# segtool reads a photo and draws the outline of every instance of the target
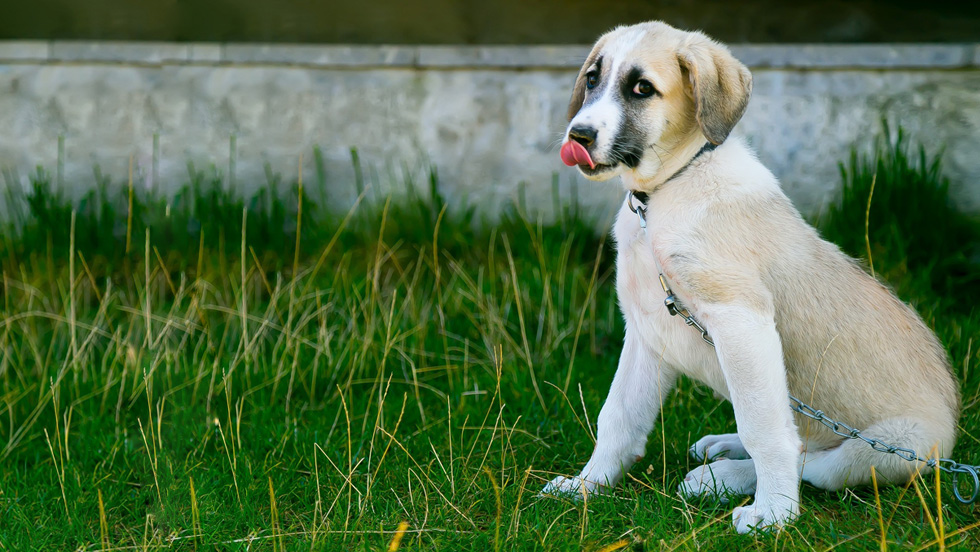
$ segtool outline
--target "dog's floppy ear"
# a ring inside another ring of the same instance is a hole
[[[579,69],[577,78],[575,76],[575,84],[572,88],[572,98],[568,102],[568,118],[569,123],[581,107],[585,100],[585,74],[595,61],[595,50],[592,50],[581,69]]]
[[[602,37],[595,45],[581,68],[575,81],[567,112],[567,118],[569,122],[571,121],[581,108],[584,102],[586,90],[585,76],[588,70],[594,63],[599,54],[601,47],[605,41],[605,37]]]
[[[696,119],[705,137],[713,144],[721,144],[728,136],[745,111],[752,90],[752,76],[748,69],[730,53],[728,49],[703,35],[699,34],[678,50],[678,59],[682,69],[689,77],[696,108]]]
[[[586,89],[585,84],[585,74],[587,69],[591,64],[592,61],[591,56],[580,70],[574,84],[567,112],[567,118],[569,123],[583,106]]]

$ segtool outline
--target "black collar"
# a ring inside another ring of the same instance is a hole
[[[707,142],[686,164],[663,182],[665,183],[675,178],[685,171],[691,164],[703,154],[715,150],[718,146],[718,144]],[[649,194],[646,192],[633,190],[632,194],[636,199],[645,205],[649,198]]]

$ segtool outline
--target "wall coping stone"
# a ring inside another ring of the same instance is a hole
[[[329,69],[385,68],[402,69],[518,69],[525,68],[567,70],[577,69],[590,50],[588,45],[505,46],[347,45],[331,45],[96,41],[21,41],[0,41],[0,64],[49,63],[73,63],[126,64],[159,66],[170,65],[291,65]],[[899,69],[944,70],[980,68],[980,43],[954,44],[739,44],[731,46],[733,53],[750,67],[760,69]]]

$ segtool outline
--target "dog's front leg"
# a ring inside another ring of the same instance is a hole
[[[714,340],[719,360],[726,380],[734,410],[739,438],[756,465],[757,484],[754,504],[734,509],[733,522],[739,534],[757,528],[777,528],[797,515],[799,511],[799,456],[801,443],[787,399],[788,390],[781,343],[772,315],[764,313],[767,309],[715,304],[703,308],[700,313]]]
[[[612,488],[619,482],[632,465],[644,456],[647,438],[652,429],[666,394],[671,390],[676,377],[671,369],[663,365],[660,358],[653,355],[636,334],[627,328],[623,351],[608,395],[598,417],[598,432],[596,446],[590,459],[577,477],[557,477],[546,485],[543,492],[550,494],[585,494]]]

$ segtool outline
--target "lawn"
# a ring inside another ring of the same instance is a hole
[[[623,330],[614,292],[614,250],[599,216],[567,203],[551,223],[518,204],[490,225],[479,212],[446,205],[436,182],[405,182],[406,192],[387,199],[367,193],[345,214],[328,209],[330,185],[321,170],[304,185],[271,176],[269,184],[247,198],[223,189],[220,173],[191,169],[182,192],[168,200],[122,180],[103,182],[80,200],[64,199],[43,170],[32,177],[32,189],[23,194],[8,186],[0,259],[0,550],[733,550],[859,550],[980,549],[977,505],[963,506],[951,496],[949,476],[921,478],[906,488],[859,489],[830,493],[803,485],[801,519],[778,534],[735,535],[729,521],[733,503],[687,502],[675,490],[694,464],[686,449],[703,434],[735,431],[731,407],[697,384],[684,380],[668,399],[643,460],[614,494],[581,501],[537,495],[554,475],[576,473],[591,453],[596,418],[616,366]],[[955,459],[980,465],[980,259],[978,223],[950,208],[940,162],[901,139],[879,140],[874,158],[855,156],[842,165],[842,197],[815,220],[823,233],[857,256],[917,308],[947,347],[964,399]]]

